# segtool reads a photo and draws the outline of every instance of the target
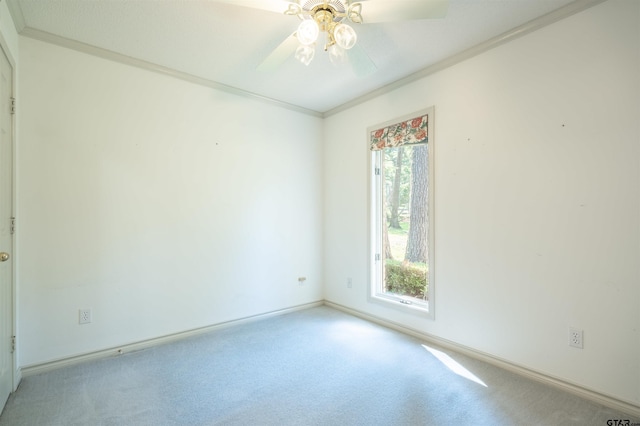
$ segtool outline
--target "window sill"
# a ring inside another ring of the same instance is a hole
[[[429,302],[421,303],[412,302],[402,298],[394,296],[390,296],[378,294],[370,295],[370,301],[405,312],[428,317],[433,319],[433,309],[429,309]]]

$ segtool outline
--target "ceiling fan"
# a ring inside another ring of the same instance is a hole
[[[357,43],[357,32],[347,23],[358,24],[371,24],[444,17],[447,11],[449,0],[213,0],[219,3],[225,3],[254,8],[299,17],[300,23],[297,30],[283,41],[257,68],[261,71],[270,71],[276,69],[294,53],[297,60],[306,65],[313,60],[320,35],[325,35],[324,51],[328,52],[330,60],[334,65],[347,62],[347,55],[357,75],[367,75],[377,69],[366,53]]]

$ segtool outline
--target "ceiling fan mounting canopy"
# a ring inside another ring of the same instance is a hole
[[[301,5],[302,9],[307,10],[311,10],[318,7],[328,6],[336,10],[341,13],[345,13],[346,9],[342,1],[338,0],[327,1],[319,0],[310,0],[305,2],[305,3]]]
[[[362,23],[362,15],[361,17],[362,5],[360,2],[354,2],[335,0],[310,0],[302,4],[295,2],[290,2],[287,9],[283,12],[288,15],[293,15],[297,16],[301,19],[314,19],[318,22],[318,14],[321,14],[323,22],[341,22],[346,18],[355,23]]]

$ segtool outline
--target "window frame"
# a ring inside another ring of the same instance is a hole
[[[368,184],[369,188],[368,209],[368,223],[369,235],[368,252],[369,273],[367,289],[367,297],[370,302],[378,303],[404,311],[426,316],[431,319],[435,319],[435,209],[435,184],[434,127],[434,106],[399,117],[367,127],[367,148],[369,156]],[[427,136],[428,162],[428,227],[427,242],[429,246],[428,273],[428,299],[426,303],[406,303],[406,299],[379,291],[384,272],[383,245],[383,231],[384,221],[379,220],[382,216],[382,205],[384,186],[382,179],[382,173],[376,174],[376,169],[382,170],[381,166],[384,150],[375,151],[370,149],[372,132],[382,128],[426,115],[428,118]]]

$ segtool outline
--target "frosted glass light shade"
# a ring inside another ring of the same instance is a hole
[[[306,66],[310,64],[314,57],[315,53],[315,46],[307,45],[300,45],[297,49],[295,54],[295,58]]]
[[[356,43],[357,39],[357,35],[354,29],[348,25],[344,24],[338,24],[334,30],[334,38],[337,44],[343,49],[347,50],[352,48]]]
[[[300,24],[297,31],[297,37],[301,44],[305,45],[309,45],[313,44],[317,40],[319,33],[319,29],[318,25],[315,20],[311,19],[304,19]]]
[[[332,44],[328,50],[330,61],[334,66],[340,65],[346,62],[347,59],[345,50],[336,44]]]

